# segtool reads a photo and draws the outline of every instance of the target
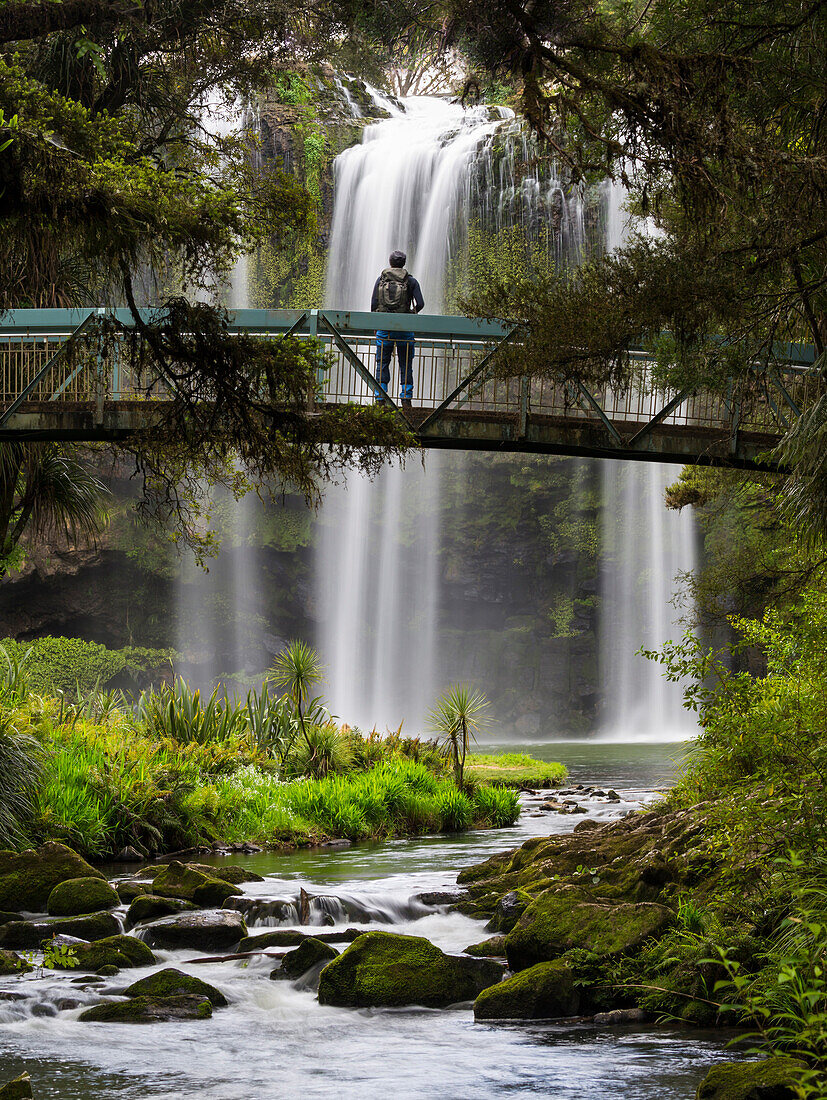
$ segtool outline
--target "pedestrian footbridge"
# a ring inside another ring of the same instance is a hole
[[[725,393],[663,391],[653,381],[652,361],[642,350],[628,352],[628,387],[622,391],[596,390],[561,379],[497,379],[491,374],[499,344],[519,337],[501,324],[453,316],[383,316],[381,328],[416,333],[413,410],[407,414],[392,401],[423,447],[576,455],[701,464],[722,464],[748,468],[766,466],[766,453],[821,390],[811,346],[786,344],[774,364],[762,363]],[[156,380],[132,368],[118,339],[102,339],[95,350],[94,318],[106,312],[128,330],[133,318],[127,310],[16,310],[0,315],[0,440],[119,441],[161,420],[170,395],[159,389]],[[315,392],[308,395],[310,405],[371,401],[376,385],[374,375],[376,314],[329,310],[239,310],[231,314],[230,331],[275,341],[286,335],[319,339],[328,349],[329,368],[320,374]],[[69,357],[66,351],[83,336],[84,354]],[[395,361],[389,391],[392,397],[399,392]]]

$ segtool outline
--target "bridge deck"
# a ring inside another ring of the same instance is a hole
[[[238,310],[233,316],[231,330],[275,340],[287,333],[319,339],[328,348],[330,367],[318,378],[317,403],[371,402],[375,388],[375,327],[413,331],[416,337],[413,409],[408,421],[425,447],[536,452],[744,466],[761,465],[761,457],[818,391],[819,381],[810,370],[814,353],[806,346],[787,347],[783,369],[757,369],[727,394],[668,392],[653,384],[651,361],[641,352],[629,353],[630,384],[623,392],[595,391],[548,380],[495,380],[488,372],[492,352],[510,333],[499,324],[454,317],[381,315],[340,311],[286,311]],[[116,343],[74,365],[60,352],[90,314],[90,310],[18,310],[0,319],[0,439],[120,440],[162,417],[166,397],[153,379],[133,373]],[[398,394],[398,368],[394,360],[389,394]],[[118,310],[119,320],[129,325],[129,313]]]

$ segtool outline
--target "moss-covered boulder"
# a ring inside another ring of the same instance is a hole
[[[314,968],[323,966],[339,956],[336,950],[318,939],[311,937],[302,942],[300,946],[285,955],[280,968],[275,969],[271,974],[271,978],[277,979],[297,980]]]
[[[18,909],[31,912],[44,912],[48,899],[55,886],[68,879],[93,877],[103,879],[103,875],[97,871],[80,856],[65,845],[51,841],[35,850],[30,849],[19,852],[0,850],[0,909]]]
[[[539,964],[521,972],[499,984],[482,991],[474,1003],[474,1013],[476,1019],[542,1019],[564,1017],[576,1014],[579,1008],[579,996],[574,984],[574,975],[565,962],[559,960]]]
[[[506,933],[511,931],[528,906],[533,900],[531,895],[521,890],[514,890],[508,892],[501,897],[497,903],[494,914],[486,927],[488,931]]]
[[[115,916],[108,911],[73,917],[47,918],[15,922],[0,926],[0,944],[8,948],[38,949],[43,941],[57,935],[67,935],[89,941],[99,940],[120,933],[121,927]]]
[[[155,896],[183,899],[204,907],[219,906],[229,897],[239,893],[235,886],[216,877],[207,875],[191,866],[172,861],[153,877],[152,892]]]
[[[470,955],[477,957],[505,957],[506,951],[505,944],[507,938],[503,935],[492,937],[479,943],[470,945],[466,948],[464,953]]]
[[[188,863],[184,865],[199,872],[210,878],[214,878],[234,885],[238,885],[248,882],[265,882],[264,876],[239,865],[209,865],[194,863]]]
[[[322,970],[319,988],[320,1003],[353,1007],[417,1005],[440,1007],[475,999],[482,990],[499,982],[503,975],[502,967],[491,960],[449,956],[424,938],[375,931],[361,936]]]
[[[94,877],[86,877],[66,880],[54,887],[47,900],[47,912],[54,916],[70,916],[93,913],[117,907],[120,903],[119,894],[106,880]]]
[[[24,919],[21,913],[17,912],[0,910],[0,925],[13,921],[18,921]]]
[[[206,952],[228,949],[236,946],[247,933],[247,927],[241,914],[234,910],[209,910],[181,914],[159,920],[141,927],[140,934],[145,941],[154,946],[171,949],[190,949]]]
[[[581,948],[597,955],[612,955],[635,950],[648,938],[665,930],[673,919],[673,913],[665,906],[648,902],[616,903],[587,900],[570,887],[559,890],[545,890],[530,904],[506,939],[506,952],[510,968],[520,971],[541,962],[554,960],[570,949]]]
[[[126,1001],[110,1002],[97,1005],[83,1012],[78,1019],[87,1022],[124,1023],[148,1023],[197,1020],[210,1018],[212,1014],[212,1006],[208,998],[195,994],[186,994],[181,996],[158,997],[139,996]]]
[[[32,969],[32,965],[15,952],[10,950],[0,950],[0,976],[24,973]]]
[[[138,897],[151,893],[152,888],[150,883],[132,879],[112,883],[122,904],[129,904]]]
[[[795,1100],[799,1093],[794,1084],[799,1072],[805,1068],[803,1062],[792,1058],[778,1056],[757,1062],[743,1062],[725,1063],[714,1067],[701,1082],[696,1094],[696,1100]]]
[[[136,898],[130,905],[126,918],[126,927],[131,928],[138,923],[157,919],[182,912],[195,910],[196,906],[193,903],[173,898],[166,898],[148,894],[144,894]]]
[[[31,1083],[31,1079],[28,1073],[26,1071],[18,1077],[0,1086],[0,1100],[31,1100],[33,1093]]]
[[[106,966],[114,966],[119,968],[128,968],[150,966],[156,962],[154,955],[148,946],[134,937],[119,934],[98,941],[94,943],[73,945],[77,961],[77,969],[95,972]],[[71,969],[70,967],[62,967],[56,963],[56,968]]]
[[[177,996],[187,994],[192,994],[207,998],[214,1007],[225,1007],[228,1002],[220,990],[196,977],[185,973],[175,968],[166,968],[141,979],[131,985],[123,991],[127,997],[138,997],[142,996],[152,998]]]

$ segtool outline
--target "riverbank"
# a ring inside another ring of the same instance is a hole
[[[496,1096],[556,1095],[563,1100],[604,1100],[608,1096],[633,1096],[638,1100],[687,1100],[712,1064],[724,1058],[725,1034],[669,1025],[614,1025],[591,1020],[528,1021],[517,1027],[475,1020],[469,1003],[430,1011],[411,1006],[363,1011],[323,1004],[300,980],[270,980],[271,971],[282,967],[279,958],[186,948],[162,948],[163,961],[108,977],[75,970],[2,978],[0,989],[23,997],[0,1002],[0,1081],[30,1071],[37,1100],[177,1100],[194,1094],[207,1100],[274,1100],[289,1091],[317,1099],[331,1095],[376,1100],[392,1091],[419,1100],[438,1094],[482,1100]],[[521,795],[523,814],[507,829],[355,844],[351,847],[233,854],[230,861],[262,879],[235,886],[250,934],[345,935],[349,929],[424,938],[449,956],[462,956],[466,947],[487,937],[482,921],[451,909],[457,871],[533,836],[563,836],[584,819],[606,824],[642,806],[638,796],[619,788],[620,803],[582,791],[570,795],[587,813],[570,816],[536,809],[548,794]],[[81,1013],[102,1003],[123,1004],[127,987],[170,966],[210,984],[227,997],[227,1008],[214,1008],[211,1019],[145,1024],[138,1028],[80,1020]],[[157,873],[139,880],[133,867],[107,869],[119,881],[157,882]],[[197,858],[216,872],[227,868],[228,860],[215,856]],[[311,925],[299,924],[302,890],[307,895]],[[227,960],[195,964],[194,957],[231,955]],[[294,949],[275,945],[263,950],[273,957]],[[348,948],[347,938],[329,945],[340,954]],[[243,1057],[228,1057],[227,1051],[243,1051]]]

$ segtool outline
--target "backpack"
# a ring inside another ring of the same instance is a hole
[[[391,313],[410,313],[411,298],[408,281],[408,274],[405,269],[387,268],[382,273],[380,277],[377,294],[377,311]]]

